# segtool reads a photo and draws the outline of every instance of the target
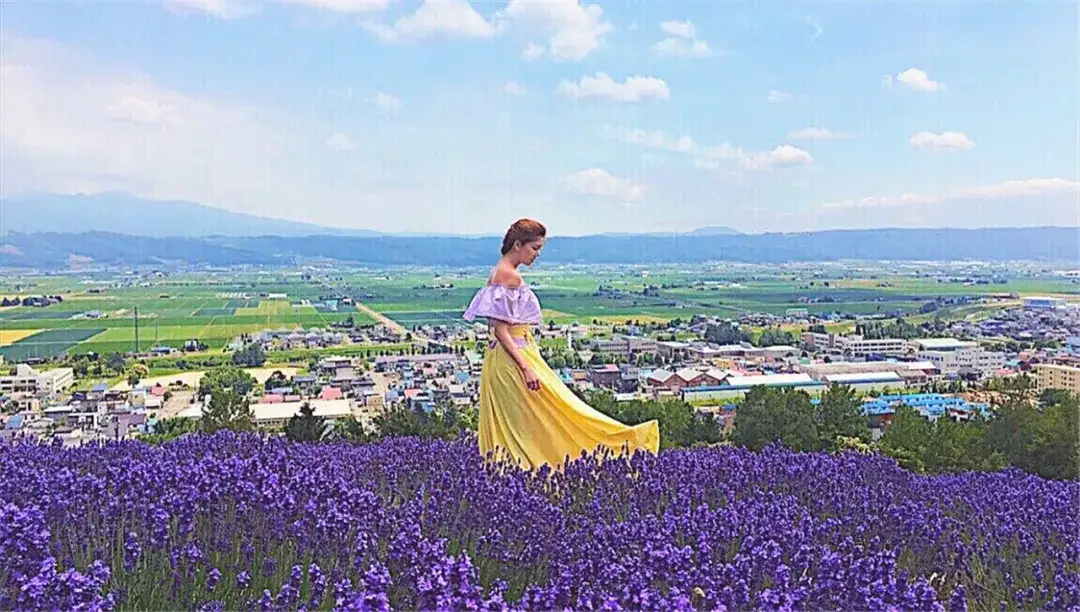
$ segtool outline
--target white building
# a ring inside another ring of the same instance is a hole
[[[846,336],[830,333],[805,332],[802,337],[804,345],[809,349],[814,351],[842,356],[848,358],[866,357],[871,355],[902,356],[908,352],[909,346],[905,340],[892,338],[876,339],[868,339],[858,335],[850,335]]]
[[[975,342],[963,341],[951,338],[916,339],[911,342],[912,348],[916,351],[918,359],[933,363],[942,374],[975,374],[982,378],[990,377],[1005,366],[1006,359],[1004,353],[988,351]]]
[[[301,406],[305,403],[310,403],[315,416],[330,420],[339,419],[354,414],[352,403],[346,399],[322,400],[311,399],[302,401],[271,403],[259,403],[251,404],[250,408],[254,416],[254,422],[257,427],[264,428],[279,428],[284,426],[292,416],[299,414]],[[203,415],[204,407],[200,405],[192,405],[179,413],[177,417],[199,418]]]
[[[63,391],[75,383],[73,368],[59,368],[40,372],[25,364],[18,364],[11,373],[0,377],[0,394],[9,395],[24,393],[39,396],[53,396]]]
[[[658,351],[658,345],[656,340],[648,337],[630,336],[617,336],[611,339],[600,339],[594,340],[591,344],[592,349],[597,352],[602,353],[620,355],[628,357],[633,354],[656,354]]]
[[[1026,309],[1048,309],[1050,310],[1060,308],[1065,306],[1067,302],[1063,298],[1040,296],[1032,296],[1023,298],[1023,307]]]
[[[907,380],[894,371],[880,371],[878,372],[867,372],[826,375],[822,380],[830,385],[844,385],[852,387],[856,391],[864,392],[868,391],[899,390],[907,388],[908,384]]]

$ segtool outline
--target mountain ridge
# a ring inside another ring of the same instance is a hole
[[[223,237],[291,236],[416,237],[436,237],[485,238],[493,234],[472,235],[417,232],[388,232],[359,228],[340,228],[227,210],[199,203],[181,200],[161,200],[138,197],[118,190],[85,194],[59,194],[43,192],[30,192],[0,200],[0,235],[10,233],[78,233],[98,231],[138,237],[165,238],[204,238]],[[729,227],[710,226],[682,232],[629,232],[593,234],[607,236],[731,235],[741,233]]]
[[[562,263],[624,264],[730,262],[759,263],[854,260],[935,261],[1075,261],[1080,250],[1080,227],[1050,227],[1032,228],[833,230],[819,232],[721,235],[618,236],[550,237],[541,260]],[[0,267],[24,269],[66,269],[75,261],[104,266],[166,265],[172,264],[188,266],[289,265],[318,260],[379,266],[408,265],[474,266],[488,264],[498,253],[500,237],[360,237],[324,235],[288,237],[278,236],[190,238],[180,237],[163,238],[130,236],[107,232],[53,233],[9,233],[0,239]]]

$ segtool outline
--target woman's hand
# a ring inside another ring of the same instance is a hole
[[[527,388],[534,391],[538,391],[541,387],[541,382],[535,372],[530,366],[522,367],[522,374]]]

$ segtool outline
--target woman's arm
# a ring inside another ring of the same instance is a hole
[[[510,333],[510,326],[507,322],[498,320],[492,320],[495,330],[495,337],[511,357],[521,370],[527,385],[530,389],[536,390],[540,388],[539,380],[529,364],[525,359],[523,354]]]

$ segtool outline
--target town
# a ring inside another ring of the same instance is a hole
[[[478,404],[478,384],[489,332],[485,323],[466,324],[445,306],[426,312],[405,309],[411,300],[456,290],[449,273],[436,273],[427,284],[411,284],[395,304],[386,304],[387,290],[345,285],[330,288],[309,271],[294,275],[311,297],[292,297],[288,291],[216,290],[209,299],[187,300],[165,273],[152,273],[141,279],[85,282],[82,294],[37,299],[24,293],[11,296],[11,305],[0,313],[7,345],[0,384],[2,436],[53,439],[69,446],[146,436],[168,419],[200,419],[210,396],[199,393],[205,372],[222,364],[247,369],[254,382],[248,394],[255,426],[277,432],[306,404],[331,425],[347,417],[366,423],[391,406],[430,412],[445,404],[467,409]],[[806,290],[781,306],[744,307],[736,314],[711,314],[707,304],[677,296],[679,290],[713,296],[719,286],[734,294],[754,282],[658,282],[648,271],[623,271],[623,280],[586,286],[572,273],[549,272],[537,291],[552,293],[557,310],[534,331],[545,359],[573,389],[609,391],[617,401],[676,399],[716,418],[725,432],[731,430],[740,397],[755,387],[800,389],[816,397],[832,386],[849,386],[861,396],[868,424],[878,437],[899,405],[911,406],[928,418],[968,419],[989,409],[991,381],[1027,374],[1035,379],[1038,390],[1059,389],[1080,394],[1080,303],[1059,296],[1021,295],[994,291],[918,300],[909,312],[867,310],[864,303],[843,303],[838,281],[795,279],[793,286]],[[575,298],[555,289],[561,284],[578,284],[583,295],[599,302],[649,304],[652,312],[626,315],[573,315],[566,303]],[[176,335],[188,330],[167,317],[193,305],[194,319],[222,321],[233,337]],[[103,300],[137,291],[172,310],[107,308]],[[47,321],[49,316],[67,317],[59,330],[16,330],[20,323]],[[101,336],[118,338],[130,328],[134,342],[128,351],[124,341],[100,341]],[[60,333],[80,340],[72,344],[39,337]],[[888,304],[890,283],[885,287],[869,301]],[[961,286],[981,288],[985,285],[966,278]],[[628,276],[642,288],[626,290]],[[72,310],[81,301],[96,308]],[[957,283],[947,275],[935,284]],[[170,335],[158,338],[163,322]],[[669,317],[655,314],[666,306]],[[116,324],[98,331],[103,321]]]

